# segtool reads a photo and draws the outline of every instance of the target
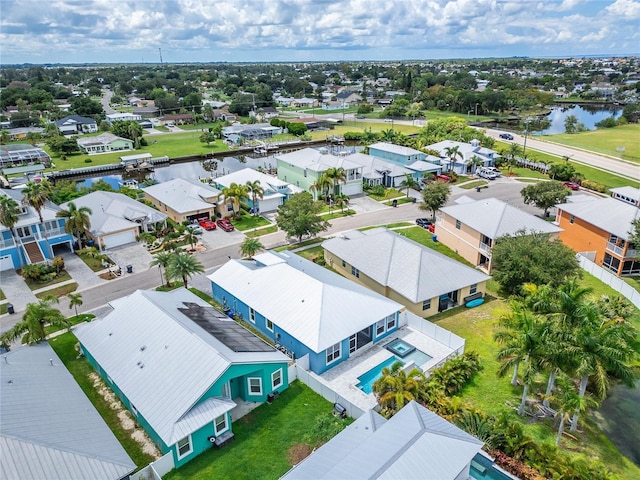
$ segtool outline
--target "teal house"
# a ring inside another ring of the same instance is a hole
[[[139,291],[111,303],[112,311],[102,318],[77,328],[76,333],[82,352],[106,383],[117,395],[163,454],[171,454],[175,468],[180,467],[208,449],[224,446],[234,439],[232,421],[237,419],[239,407],[251,403],[276,400],[277,394],[288,387],[288,357],[186,289],[181,288],[170,292]]]

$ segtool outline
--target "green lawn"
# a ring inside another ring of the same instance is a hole
[[[243,215],[240,220],[232,220],[232,224],[234,225],[236,229],[240,231],[244,231],[264,226],[270,225],[270,222],[265,218],[261,216],[247,215]]]
[[[245,480],[272,480],[280,477],[292,467],[292,463],[288,458],[293,447],[300,446],[311,429],[319,415],[332,412],[332,404],[296,380],[271,404],[265,403],[234,423],[233,428],[235,441],[223,449],[210,449],[179,469],[173,471],[162,478],[166,480],[178,480],[182,479],[197,480],[222,479]],[[317,439],[309,438],[308,448],[317,446]],[[348,424],[350,420],[336,420]]]
[[[5,300],[6,298],[6,297],[3,291],[0,288],[0,300]]]
[[[343,210],[334,206],[332,209],[328,209],[326,213],[319,214],[325,220],[329,220],[342,217],[353,215],[356,213],[354,210],[347,209]]]
[[[623,280],[630,285],[637,291],[640,292],[640,276],[628,276],[626,277],[622,277]]]
[[[460,188],[465,189],[474,189],[478,187],[483,187],[489,184],[488,183],[488,182],[484,180],[477,180],[471,182],[460,185]]]
[[[30,279],[24,281],[29,287],[33,291],[65,281],[73,279],[66,271],[62,271],[52,280],[48,282],[37,282]]]
[[[398,190],[393,188],[388,188],[390,189],[385,189],[385,194],[382,196],[376,195],[371,192],[366,192],[369,197],[376,201],[382,201],[387,199],[391,199],[403,196],[404,194],[406,197],[406,194]]]
[[[105,421],[120,443],[137,466],[141,468],[153,461],[152,457],[142,452],[139,445],[131,436],[130,432],[125,431],[121,428],[117,413],[94,388],[89,376],[94,370],[84,357],[79,358],[75,346],[78,342],[77,338],[71,333],[65,333],[49,340],[50,344],[75,379],[78,384]]]
[[[320,243],[328,239],[324,237],[315,237],[310,239],[309,239],[299,243],[295,243],[275,248],[274,250],[277,251],[293,250],[298,248],[316,244],[316,243]]]
[[[324,250],[322,246],[320,245],[309,248],[296,252],[296,254],[308,260],[312,261],[323,255]]]
[[[59,287],[37,293],[36,296],[38,298],[44,298],[48,296],[53,296],[57,298],[68,294],[75,291],[78,287],[77,283],[73,282],[73,283],[63,285]]]
[[[254,230],[250,231],[245,231],[245,235],[248,237],[255,237],[269,234],[274,233],[278,231],[278,229],[277,225],[271,225],[271,226]]]
[[[102,261],[99,259],[86,254],[78,254],[79,257],[92,271],[97,272],[107,268],[102,265]]]
[[[539,137],[541,139],[552,142],[596,152],[619,158],[636,163],[640,163],[640,128],[640,124],[626,124],[628,125],[582,132],[575,134],[558,134]],[[618,147],[624,147],[624,151],[618,151]]]
[[[470,263],[458,254],[453,251],[440,242],[433,242],[433,234],[427,230],[417,226],[416,227],[398,230],[397,233],[411,239],[432,249],[444,255],[460,262],[468,266],[474,267]],[[437,228],[436,233],[437,235]]]
[[[410,222],[396,222],[398,223],[394,223],[383,225],[374,225],[366,227],[361,228],[358,230],[363,231],[364,231],[376,228],[384,227],[385,228],[392,229],[415,226],[415,224]]]

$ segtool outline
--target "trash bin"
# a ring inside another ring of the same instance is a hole
[[[127,273],[132,273],[133,270],[133,266],[131,265],[127,265],[126,267]]]
[[[433,242],[437,242],[438,241],[437,239],[437,235],[433,234],[435,235],[432,235],[432,240]]]
[[[11,303],[7,304],[7,313],[12,314],[16,313],[15,312],[14,307]]]
[[[412,198],[412,203],[416,204],[415,203],[417,202],[417,198],[415,197]]]
[[[398,203],[397,199],[394,199],[392,202],[393,207],[397,207]]]

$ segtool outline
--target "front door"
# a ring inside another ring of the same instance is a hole
[[[350,353],[352,353],[359,349],[363,347],[372,341],[372,330],[373,326],[370,326],[351,336],[350,335],[349,348]]]

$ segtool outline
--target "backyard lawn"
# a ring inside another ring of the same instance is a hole
[[[250,215],[246,214],[248,215],[243,215],[241,219],[237,220],[232,220],[232,224],[234,225],[236,229],[240,231],[244,231],[256,228],[270,225],[270,222],[265,218],[261,216]]]
[[[225,479],[242,480],[277,479],[286,473],[292,466],[291,457],[299,457],[296,452],[304,451],[309,452],[318,445],[318,438],[314,435],[313,428],[319,415],[331,413],[333,408],[332,404],[298,381],[294,381],[272,404],[265,403],[232,424],[236,440],[228,446],[220,450],[212,449],[202,454],[181,468],[173,471],[162,478],[166,480],[176,480],[185,479],[194,480]],[[348,424],[350,420],[335,420]]]
[[[433,234],[427,230],[417,226],[416,227],[397,230],[397,233],[426,246],[465,265],[473,267],[468,261],[440,242],[436,241],[433,241]],[[437,234],[437,227],[436,229],[436,236]]]

